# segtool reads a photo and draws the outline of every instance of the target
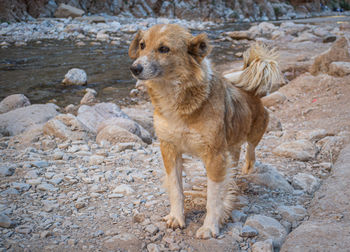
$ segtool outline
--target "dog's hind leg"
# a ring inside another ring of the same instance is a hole
[[[182,157],[181,153],[177,153],[174,145],[161,141],[161,150],[164,164],[166,171],[166,180],[165,182],[169,193],[170,203],[171,208],[170,213],[163,218],[167,223],[168,227],[175,228],[179,227],[181,228],[185,227],[184,204],[184,198],[182,180],[182,168],[183,170],[182,161]]]
[[[216,237],[219,235],[220,227],[224,214],[224,203],[226,192],[227,181],[225,180],[226,176],[226,155],[222,153],[210,153],[204,158],[204,162],[206,167],[208,179],[207,188],[207,206],[206,204],[207,213],[202,227],[197,230],[196,235],[197,238],[207,239],[211,237]]]
[[[255,149],[256,145],[252,143],[248,142],[246,153],[245,162],[245,164],[242,169],[242,173],[245,174],[249,174],[253,172],[254,171],[255,159]]]

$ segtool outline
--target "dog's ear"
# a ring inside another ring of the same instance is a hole
[[[139,30],[135,36],[133,40],[130,45],[128,53],[130,58],[132,59],[136,59],[138,57],[139,53],[139,45],[141,38],[142,40],[143,34],[142,30]]]
[[[211,45],[209,44],[209,40],[206,34],[204,33],[202,33],[191,39],[188,46],[188,53],[194,57],[199,63],[210,53],[211,49]]]

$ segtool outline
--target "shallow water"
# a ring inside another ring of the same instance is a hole
[[[85,46],[79,47],[75,45],[76,41],[55,41],[49,40],[38,44],[34,42],[27,45],[18,47],[14,46],[4,49],[0,49],[0,99],[12,94],[19,93],[25,94],[30,100],[32,104],[37,103],[43,103],[54,100],[56,104],[62,107],[71,104],[78,104],[83,95],[85,87],[94,88],[98,93],[97,98],[101,101],[112,101],[118,103],[122,103],[128,95],[130,91],[135,85],[135,81],[132,77],[129,71],[129,66],[132,62],[127,55],[128,46],[127,42],[122,40],[121,45],[112,45],[105,43],[98,45],[91,45],[87,41]],[[231,42],[214,42],[215,46],[212,53],[211,58],[214,64],[235,60],[234,54],[236,51],[231,48]],[[68,70],[75,67],[84,69],[87,73],[88,77],[88,86],[63,86],[61,82]],[[245,29],[249,27],[249,24],[229,24],[207,31],[210,39],[216,40],[223,31]],[[191,31],[196,35],[202,31]]]

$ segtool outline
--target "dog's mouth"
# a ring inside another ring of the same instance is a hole
[[[132,72],[133,77],[139,80],[149,80],[159,78],[162,74],[162,72],[159,67],[155,64],[151,64],[147,66],[144,66],[140,64],[133,64],[130,68],[131,74]]]

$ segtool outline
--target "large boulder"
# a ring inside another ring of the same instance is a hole
[[[341,61],[342,62],[350,62],[350,45],[349,38],[345,36],[341,37],[338,40],[332,44],[331,48],[326,51],[315,58],[314,62],[310,69],[310,73],[314,75],[318,74],[319,72],[328,73],[330,69],[330,64],[333,62]]]
[[[335,76],[344,77],[342,76],[349,75],[350,73],[350,62],[343,62],[339,61],[337,62],[332,62],[329,66],[329,74]]]
[[[121,118],[128,118],[128,117],[116,104],[110,103],[98,103],[93,106],[83,105],[79,108],[77,117],[84,125],[88,127],[88,129],[96,134],[98,131],[99,124],[108,119],[120,117]]]
[[[59,138],[63,140],[80,140],[87,139],[91,133],[88,128],[77,119],[74,115],[70,114],[61,114],[50,120],[44,125],[43,130],[44,134]]]
[[[103,145],[106,143],[110,144],[125,143],[130,143],[130,142],[143,144],[143,141],[136,135],[131,133],[127,130],[116,125],[107,125],[99,131],[96,138],[96,142],[99,144]]]
[[[62,82],[63,84],[70,85],[83,85],[87,84],[87,75],[85,71],[81,69],[75,68],[73,68],[69,70],[65,76],[64,80]]]
[[[84,14],[84,11],[78,8],[68,5],[64,4],[60,4],[58,8],[57,8],[55,13],[54,14],[56,18],[57,18],[80,17]]]
[[[25,131],[26,131],[35,126],[42,125],[52,118],[59,114],[57,111],[59,108],[57,105],[49,103],[50,104],[38,104],[32,105],[25,107],[16,109],[0,115],[0,134],[5,135],[14,136],[12,135],[17,135]]]
[[[31,104],[28,98],[22,94],[14,94],[9,96],[8,96],[1,101],[0,104],[0,114],[3,113],[19,108],[31,105]]]

